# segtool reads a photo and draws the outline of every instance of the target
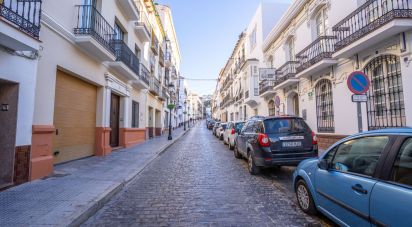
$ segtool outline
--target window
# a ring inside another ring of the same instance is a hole
[[[272,100],[268,102],[270,103],[268,105],[269,111],[269,116],[275,116],[276,112],[275,102]]]
[[[326,79],[322,79],[322,80],[318,82],[315,88],[316,94],[316,104],[317,116],[318,132],[334,132],[334,118],[333,103],[332,86],[331,81]]]
[[[407,185],[412,186],[412,138],[410,138],[403,144],[395,161],[391,175],[391,181]]]
[[[326,11],[326,7],[325,7],[320,10],[319,11],[315,19],[316,27],[316,31],[317,37],[323,36],[327,35],[329,27],[328,22],[328,16]]]
[[[115,33],[115,40],[123,40],[124,42],[124,32],[121,27],[122,26],[118,25],[118,23],[115,23],[114,27]]]
[[[311,132],[310,128],[307,125],[304,121],[305,120],[292,118],[290,119],[273,119],[265,120],[264,122],[265,128],[265,132],[268,133],[272,134],[287,133],[294,133]]]
[[[139,126],[139,103],[134,101],[132,101],[132,128],[138,128]]]
[[[332,162],[332,169],[337,170],[343,172],[347,172],[359,174],[369,176],[373,175],[379,159],[381,154],[390,140],[387,136],[378,136],[376,137],[366,137],[358,139],[348,141],[340,145],[339,146]]]
[[[368,120],[368,126],[370,130],[391,127],[402,127],[406,125],[405,109],[402,78],[400,66],[400,60],[398,56],[390,55],[384,55],[386,56],[381,56],[374,59],[365,67],[364,72],[371,77],[371,88],[368,92],[367,110]]]

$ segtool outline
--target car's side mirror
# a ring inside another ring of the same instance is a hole
[[[324,159],[322,159],[318,161],[318,167],[323,170],[329,170],[330,166],[330,162],[329,164],[328,160]]]

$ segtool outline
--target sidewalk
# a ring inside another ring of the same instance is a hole
[[[102,207],[115,193],[122,189],[124,185],[134,178],[140,172],[171,145],[185,134],[182,128],[173,131],[173,141],[167,141],[167,133],[164,135],[145,142],[131,148],[114,151],[111,155],[104,157],[92,157],[55,166],[55,175],[46,179],[33,181],[7,190],[0,193],[0,226],[40,226],[44,225],[61,226],[75,226],[80,224]]]

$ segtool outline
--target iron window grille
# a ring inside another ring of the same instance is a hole
[[[335,133],[334,121],[333,98],[332,89],[332,85],[331,81],[326,79],[321,79],[317,84],[315,88],[316,96],[317,125],[318,132],[323,133]]]
[[[402,78],[400,64],[400,57],[393,55],[384,55],[373,59],[372,61],[368,63],[364,69],[364,72],[371,78],[371,87],[367,94],[368,95],[367,108],[368,126],[369,130],[393,127],[404,127],[406,124],[406,120],[404,100]]]

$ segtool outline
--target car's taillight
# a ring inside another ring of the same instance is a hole
[[[258,136],[258,140],[259,144],[263,147],[269,147],[270,145],[270,141],[267,135],[265,134],[259,134]]]
[[[235,129],[233,127],[231,133],[233,136],[235,133]]]
[[[318,141],[317,136],[315,132],[312,132],[312,143],[313,145],[317,145],[318,143]]]

